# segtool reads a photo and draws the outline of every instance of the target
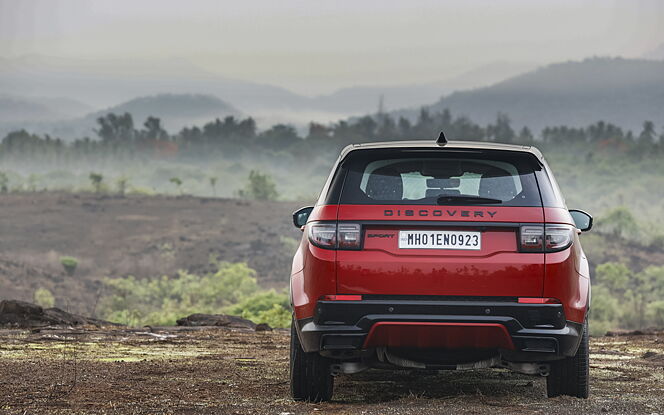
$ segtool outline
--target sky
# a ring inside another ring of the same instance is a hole
[[[330,92],[338,88],[360,85],[392,85],[437,82],[494,62],[514,62],[542,64],[592,56],[615,56],[638,57],[664,42],[664,0],[573,0],[451,0],[447,1],[419,0],[308,1],[294,0],[196,0],[184,1],[160,0],[0,0],[0,58],[14,58],[29,55],[95,60],[107,62],[135,60],[160,62],[175,58],[227,77],[272,84],[310,95]]]

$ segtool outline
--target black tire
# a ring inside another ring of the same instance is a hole
[[[589,342],[588,323],[586,321],[583,327],[583,332],[580,344],[575,356],[566,358],[559,361],[552,362],[549,376],[547,378],[547,397],[555,397],[561,395],[567,395],[586,399],[589,395]]]
[[[294,400],[299,401],[316,402],[329,401],[333,393],[333,379],[330,369],[330,361],[320,356],[317,352],[309,353],[305,353],[300,343],[295,327],[295,321],[293,320],[291,326],[290,359],[290,373],[291,395]]]

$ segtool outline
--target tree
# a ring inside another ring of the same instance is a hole
[[[129,180],[129,178],[125,176],[122,176],[117,179],[116,183],[118,191],[118,194],[122,197],[124,197],[126,192],[127,187]]]
[[[7,193],[8,191],[9,180],[8,175],[4,172],[0,172],[0,193]]]
[[[99,173],[91,172],[89,176],[89,178],[95,190],[95,193],[99,194],[101,192],[103,177],[103,175]]]
[[[656,134],[655,130],[654,123],[650,121],[645,121],[643,124],[643,129],[638,138],[638,144],[641,146],[649,146],[655,143]]]
[[[331,130],[327,127],[322,124],[314,122],[309,123],[309,131],[306,140],[319,140],[326,141],[330,139],[331,135]]]
[[[181,196],[183,194],[182,187],[183,182],[182,181],[180,178],[176,177],[173,177],[168,180],[175,185],[177,189]]]
[[[402,116],[402,117],[399,118],[397,125],[398,130],[401,137],[408,137],[411,133],[412,125],[410,121],[406,118]]]
[[[491,125],[491,123],[487,128],[487,138],[490,140],[496,141],[504,143],[510,143],[514,142],[516,135],[510,124],[511,122],[508,116],[502,113],[498,113],[495,124]]]
[[[375,138],[377,130],[378,124],[371,116],[364,116],[359,119],[353,126],[359,136],[363,137],[364,140],[371,140]]]
[[[142,131],[142,135],[145,139],[152,140],[167,140],[169,137],[168,133],[162,128],[160,119],[155,117],[149,116],[144,123],[145,130]]]
[[[216,186],[218,179],[217,177],[211,176],[213,177],[209,177],[209,181],[210,185],[212,188],[213,196],[217,197],[216,196]]]
[[[278,124],[259,135],[259,139],[262,145],[264,145],[268,148],[275,150],[284,150],[302,141],[297,134],[295,128],[289,125],[282,124]]]
[[[106,115],[98,118],[97,122],[100,128],[95,130],[98,136],[105,142],[125,142],[133,140],[136,136],[136,132],[134,128],[133,119],[130,113],[126,113],[122,115],[117,115],[113,113],[110,113]]]
[[[485,139],[486,135],[484,129],[479,125],[474,123],[466,117],[462,116],[457,118],[453,121],[451,134],[446,134],[449,139],[475,141],[481,141]]]
[[[517,139],[518,143],[523,144],[529,144],[533,142],[534,138],[532,133],[528,127],[524,126],[521,130]]]
[[[276,200],[278,196],[278,193],[276,189],[276,185],[270,176],[266,174],[263,174],[256,170],[251,170],[245,188],[239,191],[239,196],[246,198],[260,200]]]

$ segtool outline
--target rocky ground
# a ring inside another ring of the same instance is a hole
[[[664,413],[664,331],[593,338],[591,345],[591,397],[587,401],[566,397],[546,399],[544,378],[514,374],[504,370],[428,373],[408,371],[391,372],[374,370],[355,375],[336,377],[334,402],[319,404],[296,403],[289,400],[288,367],[288,330],[257,332],[253,330],[203,327],[182,327],[131,329],[85,326],[72,329],[43,328],[30,330],[0,329],[0,413],[19,414],[129,413],[134,414],[190,413],[203,414],[399,414],[480,413],[601,414],[605,413],[644,414]]]

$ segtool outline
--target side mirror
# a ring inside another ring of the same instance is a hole
[[[583,232],[589,231],[592,227],[593,223],[593,219],[591,215],[581,210],[573,209],[568,211],[571,215],[576,227]]]
[[[307,221],[309,216],[315,207],[309,206],[301,208],[293,213],[293,223],[295,227],[300,228],[305,225]]]

